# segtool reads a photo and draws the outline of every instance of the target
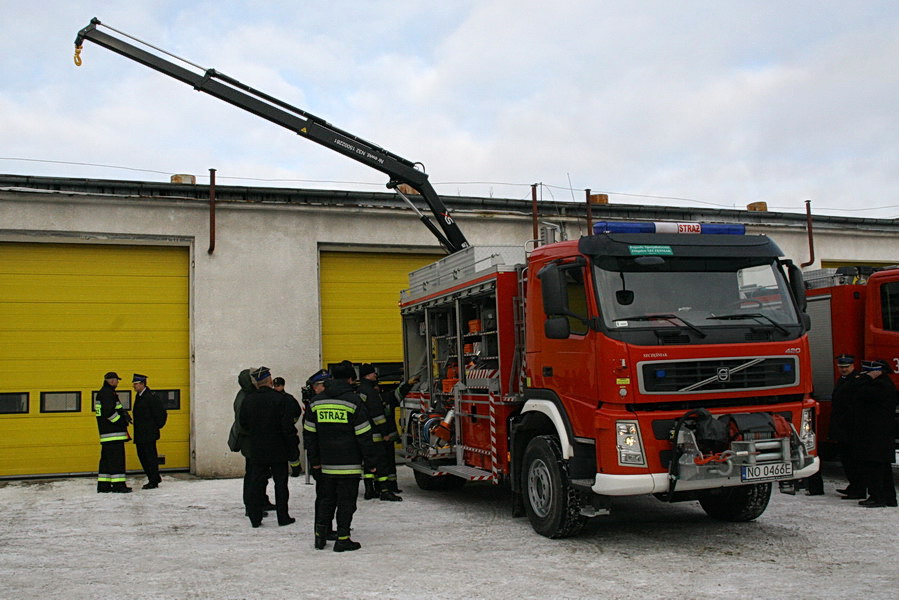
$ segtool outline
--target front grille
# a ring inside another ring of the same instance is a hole
[[[764,389],[791,386],[798,382],[798,358],[790,356],[776,357],[749,357],[703,360],[688,360],[649,362],[641,363],[639,372],[641,392],[651,394],[697,393],[719,391]]]

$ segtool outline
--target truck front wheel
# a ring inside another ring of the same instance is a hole
[[[580,531],[586,521],[580,510],[583,502],[580,493],[570,486],[567,464],[563,459],[559,442],[556,437],[549,435],[535,437],[529,442],[525,450],[522,487],[525,493],[525,509],[531,525],[536,532],[550,538],[560,538],[574,535]]]
[[[714,519],[731,522],[744,522],[753,520],[760,516],[766,509],[771,495],[772,486],[770,482],[742,486],[722,488],[703,492],[699,497],[700,504],[707,514]]]

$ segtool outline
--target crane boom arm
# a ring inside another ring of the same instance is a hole
[[[448,252],[454,253],[470,245],[429,181],[427,173],[416,168],[416,164],[365,140],[333,126],[327,121],[253,88],[213,69],[206,69],[202,75],[97,29],[101,22],[95,17],[89,25],[78,32],[76,39],[76,63],[80,64],[79,54],[84,40],[89,40],[98,45],[194,87],[195,90],[203,92],[292,131],[310,140],[386,174],[390,178],[387,187],[393,189],[402,184],[406,184],[418,192],[427,204],[440,229],[425,215],[418,210],[408,197],[400,193],[403,198],[416,212],[422,222],[435,236]]]

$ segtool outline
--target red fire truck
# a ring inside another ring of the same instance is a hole
[[[509,484],[514,494],[513,515],[527,515],[536,531],[551,538],[576,534],[588,517],[608,513],[612,497],[653,494],[668,502],[696,499],[711,517],[740,522],[758,517],[768,505],[773,481],[789,492],[793,482],[817,471],[815,422],[802,274],[769,238],[744,234],[741,226],[688,223],[596,223],[594,235],[535,248],[471,247],[416,162],[409,161],[213,69],[194,73],[195,64],[182,60],[184,67],[101,30],[96,18],[76,36],[76,65],[84,41],[90,41],[260,117],[390,176],[388,186],[402,196],[450,255],[414,273],[401,301],[406,374],[420,374],[421,384],[404,399],[404,454],[422,489],[446,489],[475,479]],[[408,184],[432,213],[432,222],[400,188]]]
[[[808,300],[808,313],[813,321],[809,335],[813,372],[814,396],[821,403],[819,423],[823,451],[831,451],[828,435],[831,409],[830,395],[838,375],[835,369],[834,356],[844,353],[855,355],[857,361],[883,359],[891,363],[893,381],[899,385],[899,268],[879,268],[851,266],[838,268],[823,269],[805,274]],[[897,434],[899,434],[899,414],[897,414]]]
[[[551,538],[575,534],[588,517],[608,513],[612,497],[653,494],[665,501],[698,500],[709,516],[738,522],[757,518],[767,507],[773,480],[789,493],[793,481],[816,472],[815,402],[812,397],[802,274],[765,235],[745,235],[741,225],[597,222],[594,235],[535,248],[527,254],[522,247],[471,247],[413,273],[401,299],[407,372],[422,377],[422,384],[404,398],[406,459],[422,489],[457,488],[470,479],[510,483],[517,514],[526,514],[536,531]]]

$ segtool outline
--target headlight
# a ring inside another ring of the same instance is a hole
[[[638,423],[630,421],[616,421],[616,443],[618,454],[618,459],[619,465],[626,466],[645,466],[645,460]]]
[[[814,425],[815,412],[813,408],[805,408],[802,412],[799,434],[800,439],[806,450],[810,452],[816,450],[816,435]]]

